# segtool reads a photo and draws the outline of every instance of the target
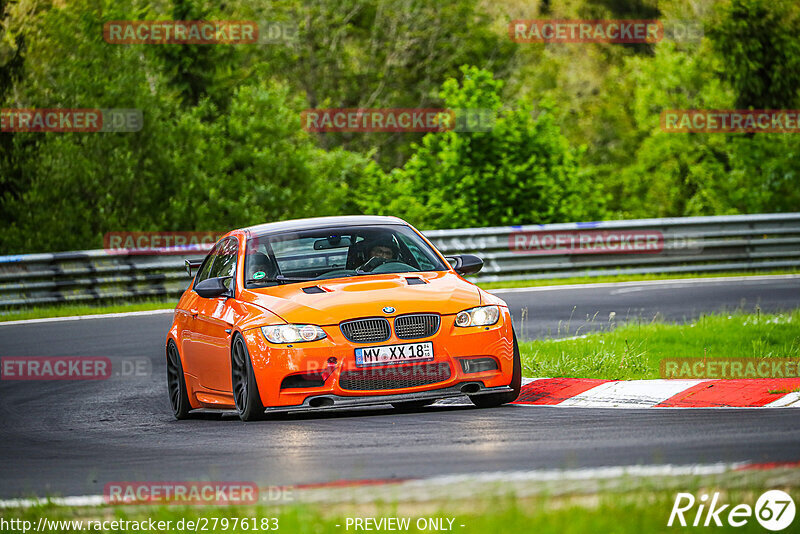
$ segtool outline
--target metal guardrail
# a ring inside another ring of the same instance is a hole
[[[445,254],[474,253],[485,259],[484,269],[472,280],[480,282],[623,274],[697,272],[788,269],[800,267],[800,213],[650,219],[427,231],[425,235]],[[158,255],[124,254],[102,250],[0,256],[0,307],[7,308],[68,302],[77,303],[104,300],[130,300],[148,297],[176,297],[183,292],[190,280],[184,269],[185,255]],[[662,236],[657,251],[630,253],[567,250],[543,247],[533,250],[513,246],[521,236],[535,236],[541,241],[544,236],[569,235],[577,232],[587,235],[637,233]]]

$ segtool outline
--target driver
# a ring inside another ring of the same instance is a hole
[[[378,239],[371,246],[369,250],[369,259],[376,257],[387,261],[397,259],[397,257],[399,250],[391,237],[387,236]]]

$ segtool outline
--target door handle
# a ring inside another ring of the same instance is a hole
[[[193,318],[197,318],[198,312],[198,310],[189,310],[190,314],[192,317]]]

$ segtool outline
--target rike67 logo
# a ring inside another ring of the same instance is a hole
[[[792,524],[796,512],[795,503],[790,495],[780,490],[768,490],[760,496],[753,507],[747,504],[739,504],[731,508],[731,504],[720,504],[720,495],[717,491],[712,495],[709,503],[709,495],[703,494],[697,499],[691,493],[678,493],[667,523],[669,527],[674,525],[687,526],[719,526],[728,525],[734,527],[740,527],[746,524],[754,517],[763,528],[772,531],[782,531]]]

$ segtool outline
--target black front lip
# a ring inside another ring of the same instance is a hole
[[[383,405],[410,401],[431,400],[436,400],[467,395],[462,389],[477,386],[477,390],[468,395],[481,395],[495,393],[505,393],[514,391],[510,386],[503,386],[486,388],[481,382],[467,381],[449,387],[412,393],[383,395],[359,396],[344,396],[329,394],[312,395],[306,398],[302,404],[290,406],[278,406],[265,408],[265,413],[302,412],[329,410],[344,408]]]

